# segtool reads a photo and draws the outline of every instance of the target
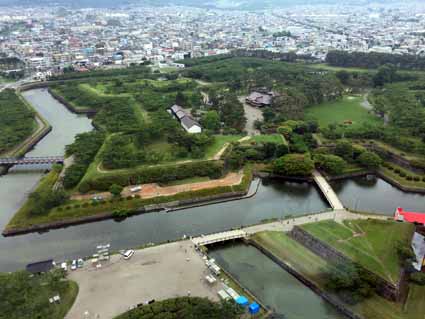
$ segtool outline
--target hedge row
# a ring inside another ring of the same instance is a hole
[[[108,191],[111,185],[116,184],[125,187],[125,186],[150,183],[162,183],[195,177],[196,176],[203,177],[207,176],[213,179],[219,178],[223,175],[224,169],[224,163],[221,161],[197,161],[174,165],[145,167],[141,167],[130,170],[113,172],[97,175],[91,179],[82,182],[79,187],[79,191],[83,193],[90,191]]]

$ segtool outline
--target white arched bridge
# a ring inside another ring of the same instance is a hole
[[[62,156],[51,156],[47,157],[33,157],[11,158],[0,158],[0,165],[25,165],[44,164],[50,164],[63,163],[64,161],[64,157]]]

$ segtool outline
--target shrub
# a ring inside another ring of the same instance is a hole
[[[365,151],[367,152],[364,152],[359,156],[357,160],[358,160],[359,164],[369,169],[378,169],[379,167],[382,163],[382,159],[375,153],[369,151]]]
[[[417,182],[420,181],[420,177],[419,176],[415,176],[414,175],[413,180]]]
[[[400,174],[401,171],[399,170],[401,169],[395,168],[394,171],[396,174]]]
[[[83,206],[84,208],[89,206],[89,204],[90,203],[86,202],[82,204],[82,208]]]
[[[411,176],[406,176],[406,178],[408,181],[412,181],[413,179],[413,177]]]
[[[422,179],[423,182],[425,182],[425,175]]]
[[[402,171],[400,171],[399,176],[404,177],[406,177],[406,173]]]

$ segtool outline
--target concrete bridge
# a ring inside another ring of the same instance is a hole
[[[48,164],[63,163],[64,161],[64,157],[62,156],[53,156],[49,157],[34,157],[12,158],[0,158],[0,165],[25,165],[44,164]]]
[[[315,213],[268,223],[245,227],[238,230],[229,231],[192,238],[192,242],[196,245],[204,246],[205,245],[248,237],[257,233],[265,231],[290,232],[295,226],[299,226],[305,224],[329,220],[333,220],[339,223],[341,223],[346,220],[365,220],[369,219],[382,220],[388,220],[390,216],[374,214],[361,214],[353,213],[343,209],[344,210],[336,210],[319,213]]]
[[[247,236],[246,232],[242,230],[232,230],[234,231],[230,231],[212,234],[209,235],[192,238],[192,242],[196,245],[199,246],[203,246],[216,243],[243,238]]]
[[[313,172],[313,176],[314,180],[331,206],[333,210],[343,210],[344,206],[343,205],[334,191],[325,178],[316,170]]]

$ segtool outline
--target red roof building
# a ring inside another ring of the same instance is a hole
[[[413,223],[425,225],[425,213],[413,212],[404,211],[403,208],[397,208],[394,216],[394,220],[399,221],[401,221]]]

